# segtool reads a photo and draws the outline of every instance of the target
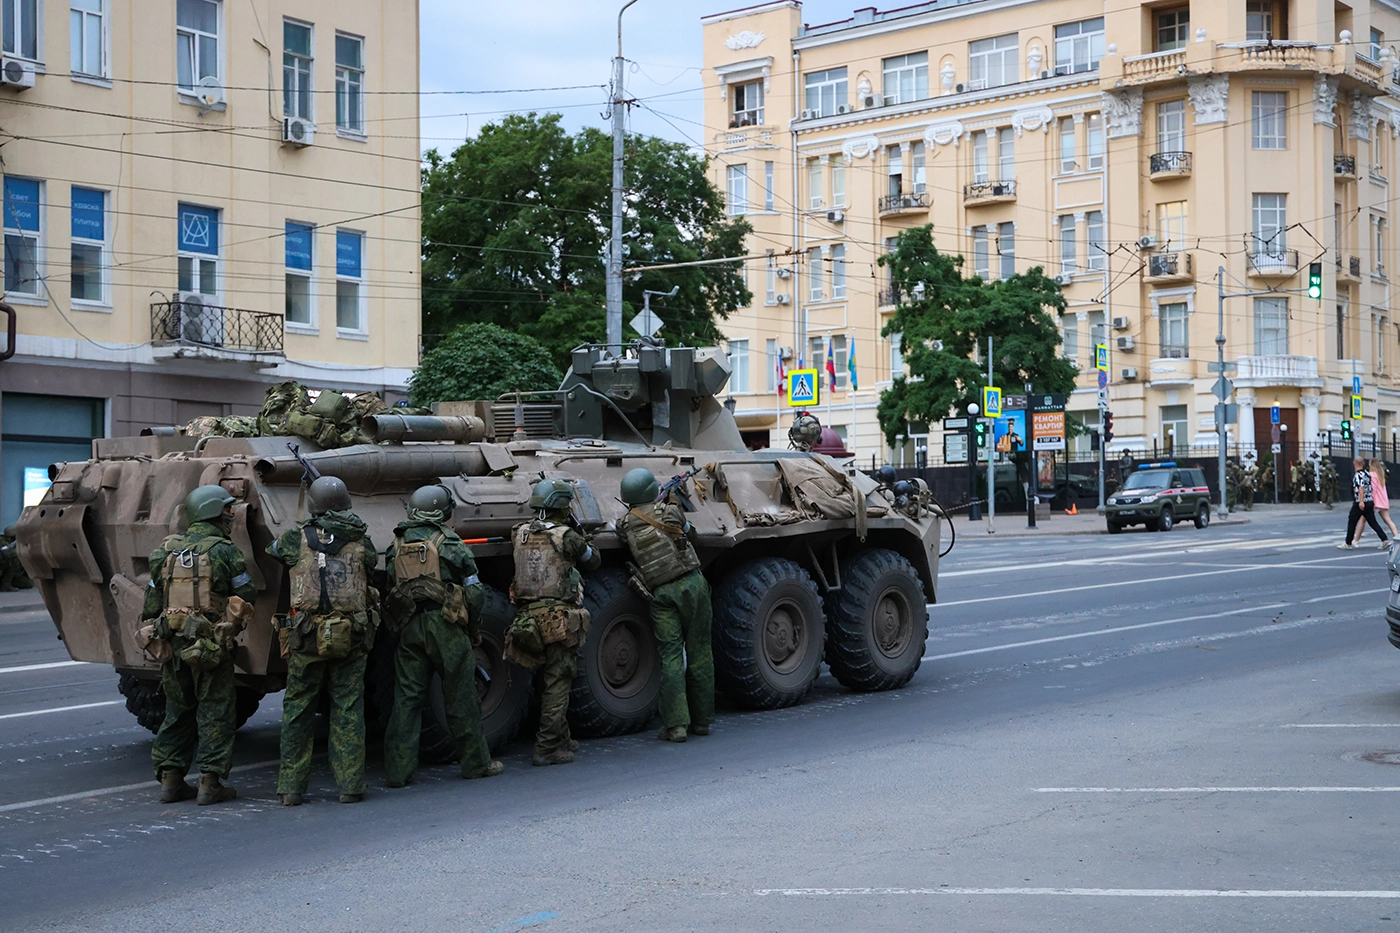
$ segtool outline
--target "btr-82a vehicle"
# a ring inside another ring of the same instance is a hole
[[[375,443],[322,451],[296,438],[320,473],[343,478],[377,545],[386,546],[414,488],[440,482],[457,498],[451,524],[473,547],[487,589],[479,682],[488,737],[496,749],[512,738],[531,705],[531,675],[501,659],[502,644],[513,610],[505,595],[513,574],[509,530],[532,515],[526,502],[540,477],[563,478],[575,487],[573,517],[603,555],[604,566],[586,577],[585,601],[592,618],[572,692],[569,717],[577,736],[613,735],[643,729],[657,708],[661,667],[645,601],[627,586],[626,550],[613,525],[627,510],[618,497],[621,479],[631,468],[648,467],[662,481],[696,470],[684,487],[693,541],[714,591],[713,644],[718,685],[734,704],[766,710],[796,704],[808,693],[824,660],[837,681],[855,691],[887,690],[906,685],[919,667],[927,635],[927,604],[935,601],[942,513],[919,481],[877,482],[848,463],[796,450],[746,449],[731,412],[715,398],[730,376],[723,351],[636,343],[617,357],[602,347],[580,347],[559,390],[440,405],[433,416],[382,414],[365,418],[364,431]],[[183,498],[199,484],[220,484],[236,498],[233,537],[259,590],[254,621],[240,637],[236,657],[241,724],[265,694],[284,688],[286,666],[278,651],[272,616],[288,606],[287,574],[263,549],[305,514],[304,471],[284,437],[191,437],[155,429],[140,437],[94,440],[92,460],[52,465],[50,490],[18,523],[19,553],[73,659],[113,665],[129,708],[147,728],[157,728],[163,712],[158,667],[137,647],[136,634],[152,549],[181,528]],[[372,701],[382,710],[392,694],[391,638],[377,644],[368,673]],[[439,759],[450,755],[438,692],[425,709],[424,754]]]

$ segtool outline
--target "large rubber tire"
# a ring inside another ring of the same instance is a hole
[[[528,710],[533,684],[531,673],[500,658],[505,634],[515,613],[505,595],[487,586],[481,626],[482,644],[476,650],[477,662],[492,677],[489,687],[477,676],[476,683],[482,706],[482,724],[487,743],[494,755],[515,737]],[[447,727],[440,676],[433,674],[428,699],[422,710],[423,723],[420,737],[419,758],[425,764],[449,762],[457,758],[460,752]],[[368,674],[371,693],[382,723],[386,724],[393,707],[395,684],[394,657],[398,639],[381,632],[371,655]]]
[[[166,701],[160,681],[142,678],[129,673],[119,675],[118,690],[125,698],[126,709],[136,717],[138,724],[152,732],[157,732],[165,716]],[[258,709],[263,693],[239,685],[236,689],[236,728],[241,728]]]
[[[585,577],[584,604],[591,617],[590,629],[583,645],[579,666],[571,688],[569,718],[571,732],[580,737],[609,736],[635,732],[646,727],[658,707],[660,688],[660,659],[647,604],[628,587],[626,573],[608,567]]]
[[[1164,505],[1156,522],[1156,530],[1163,532],[1169,532],[1173,530],[1174,526],[1174,511],[1170,505]]]
[[[827,595],[827,660],[834,677],[847,688],[862,691],[894,690],[908,683],[920,666],[927,639],[928,611],[923,588],[915,568],[906,558],[888,549],[874,548],[857,552],[841,565],[841,589]]]
[[[794,561],[778,558],[762,558],[737,567],[723,580],[714,595],[713,644],[717,685],[740,704],[757,709],[774,709],[795,705],[807,694],[820,671],[826,627],[820,594],[808,573]]]
[[[1198,509],[1193,521],[1197,529],[1204,529],[1208,527],[1210,522],[1210,507],[1203,503]]]
[[[1119,534],[1123,531],[1124,525],[1118,522],[1108,521],[1107,523],[1107,532],[1110,534]]]

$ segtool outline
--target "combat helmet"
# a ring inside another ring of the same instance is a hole
[[[574,491],[571,485],[566,480],[557,479],[542,479],[533,486],[531,496],[528,502],[528,507],[535,511],[553,511],[569,508],[570,503],[574,497]]]
[[[789,431],[789,440],[793,447],[800,451],[809,451],[822,440],[822,428],[818,419],[808,412],[803,411],[797,415]]]
[[[620,495],[624,503],[630,506],[635,506],[655,502],[659,493],[659,483],[652,472],[644,468],[637,468],[628,472],[623,478],[620,485]]]
[[[445,522],[451,516],[455,503],[451,492],[444,485],[437,484],[419,487],[411,496],[408,503],[409,511],[434,512],[441,512]]]
[[[222,514],[225,507],[237,500],[225,489],[219,485],[205,485],[196,488],[187,495],[184,504],[186,518],[188,523],[217,520]]]
[[[330,511],[349,510],[352,505],[351,497],[345,484],[340,478],[331,476],[321,476],[312,482],[308,491],[308,506],[312,516],[316,517]]]

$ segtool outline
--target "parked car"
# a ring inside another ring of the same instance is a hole
[[[1106,500],[1106,520],[1109,533],[1116,534],[1129,525],[1142,524],[1152,531],[1170,531],[1178,519],[1190,518],[1198,528],[1206,528],[1210,520],[1210,493],[1202,469],[1178,467],[1173,461],[1141,464],[1126,477],[1122,488]]]

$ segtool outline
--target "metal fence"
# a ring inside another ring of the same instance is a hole
[[[284,317],[280,314],[224,307],[186,300],[155,302],[151,306],[151,330],[153,343],[157,345],[187,345],[249,352],[280,353],[284,352]]]

